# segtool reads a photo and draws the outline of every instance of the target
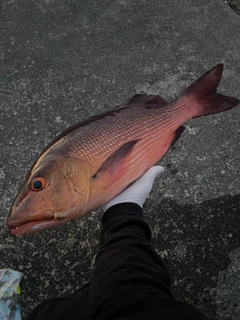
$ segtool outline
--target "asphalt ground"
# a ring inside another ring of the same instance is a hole
[[[157,93],[170,102],[187,86],[206,71],[221,62],[225,64],[223,79],[219,88],[222,93],[240,98],[240,16],[223,1],[215,0],[192,1],[124,0],[108,1],[44,0],[28,1],[0,0],[0,140],[1,144],[0,177],[0,268],[11,268],[23,272],[21,300],[23,316],[27,315],[34,306],[48,297],[64,295],[75,291],[89,280],[99,242],[101,212],[94,212],[80,220],[55,229],[34,235],[21,237],[13,236],[5,226],[5,219],[18,189],[32,163],[47,144],[59,133],[69,126],[92,115],[112,108],[138,92]],[[172,290],[176,297],[194,304],[213,319],[240,319],[240,234],[239,229],[240,179],[240,107],[224,113],[192,120],[185,124],[186,129],[181,138],[160,162],[167,169],[155,182],[153,190],[144,207],[145,216],[153,232],[153,246],[166,263],[173,277]]]

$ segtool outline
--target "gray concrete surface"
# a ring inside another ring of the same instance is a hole
[[[42,0],[28,1],[0,0],[0,122],[1,151],[0,168],[0,268],[10,267],[23,272],[21,301],[24,316],[39,302],[51,296],[62,295],[73,292],[88,281],[99,241],[100,227],[100,212],[95,212],[78,221],[57,229],[30,236],[18,237],[12,236],[5,226],[5,219],[13,199],[29,168],[43,148],[55,135],[70,125],[89,116],[112,108],[137,92],[158,93],[170,101],[192,81],[219,62],[226,63],[220,92],[240,98],[240,17],[224,1],[214,0],[193,1],[141,0],[137,1],[123,0],[110,1]],[[153,244],[159,254],[163,257],[173,276],[173,292],[177,298],[191,302],[214,319],[239,319],[239,292],[240,234],[239,230],[240,178],[240,107],[225,113],[192,120],[186,124],[187,129],[181,138],[160,163],[167,169],[155,183],[153,190],[145,206],[145,216],[153,231]]]

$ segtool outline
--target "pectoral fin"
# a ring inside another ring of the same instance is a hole
[[[128,163],[129,157],[134,147],[139,140],[135,140],[128,142],[123,145],[107,158],[98,170],[92,177],[93,180],[99,179],[104,180],[104,185],[107,187],[111,185],[126,173],[128,168]]]

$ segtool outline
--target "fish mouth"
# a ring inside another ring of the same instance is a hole
[[[39,215],[36,216],[29,219],[27,219],[22,222],[20,222],[15,220],[10,222],[7,222],[8,227],[10,230],[12,234],[17,235],[31,234],[46,229],[46,225],[55,220],[53,212],[47,212],[47,213]]]

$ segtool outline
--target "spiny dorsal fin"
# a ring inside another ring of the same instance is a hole
[[[124,102],[123,105],[129,105],[127,106],[134,105],[141,105],[152,106],[161,107],[166,105],[167,103],[161,96],[157,95],[140,94],[136,94],[131,98]]]

